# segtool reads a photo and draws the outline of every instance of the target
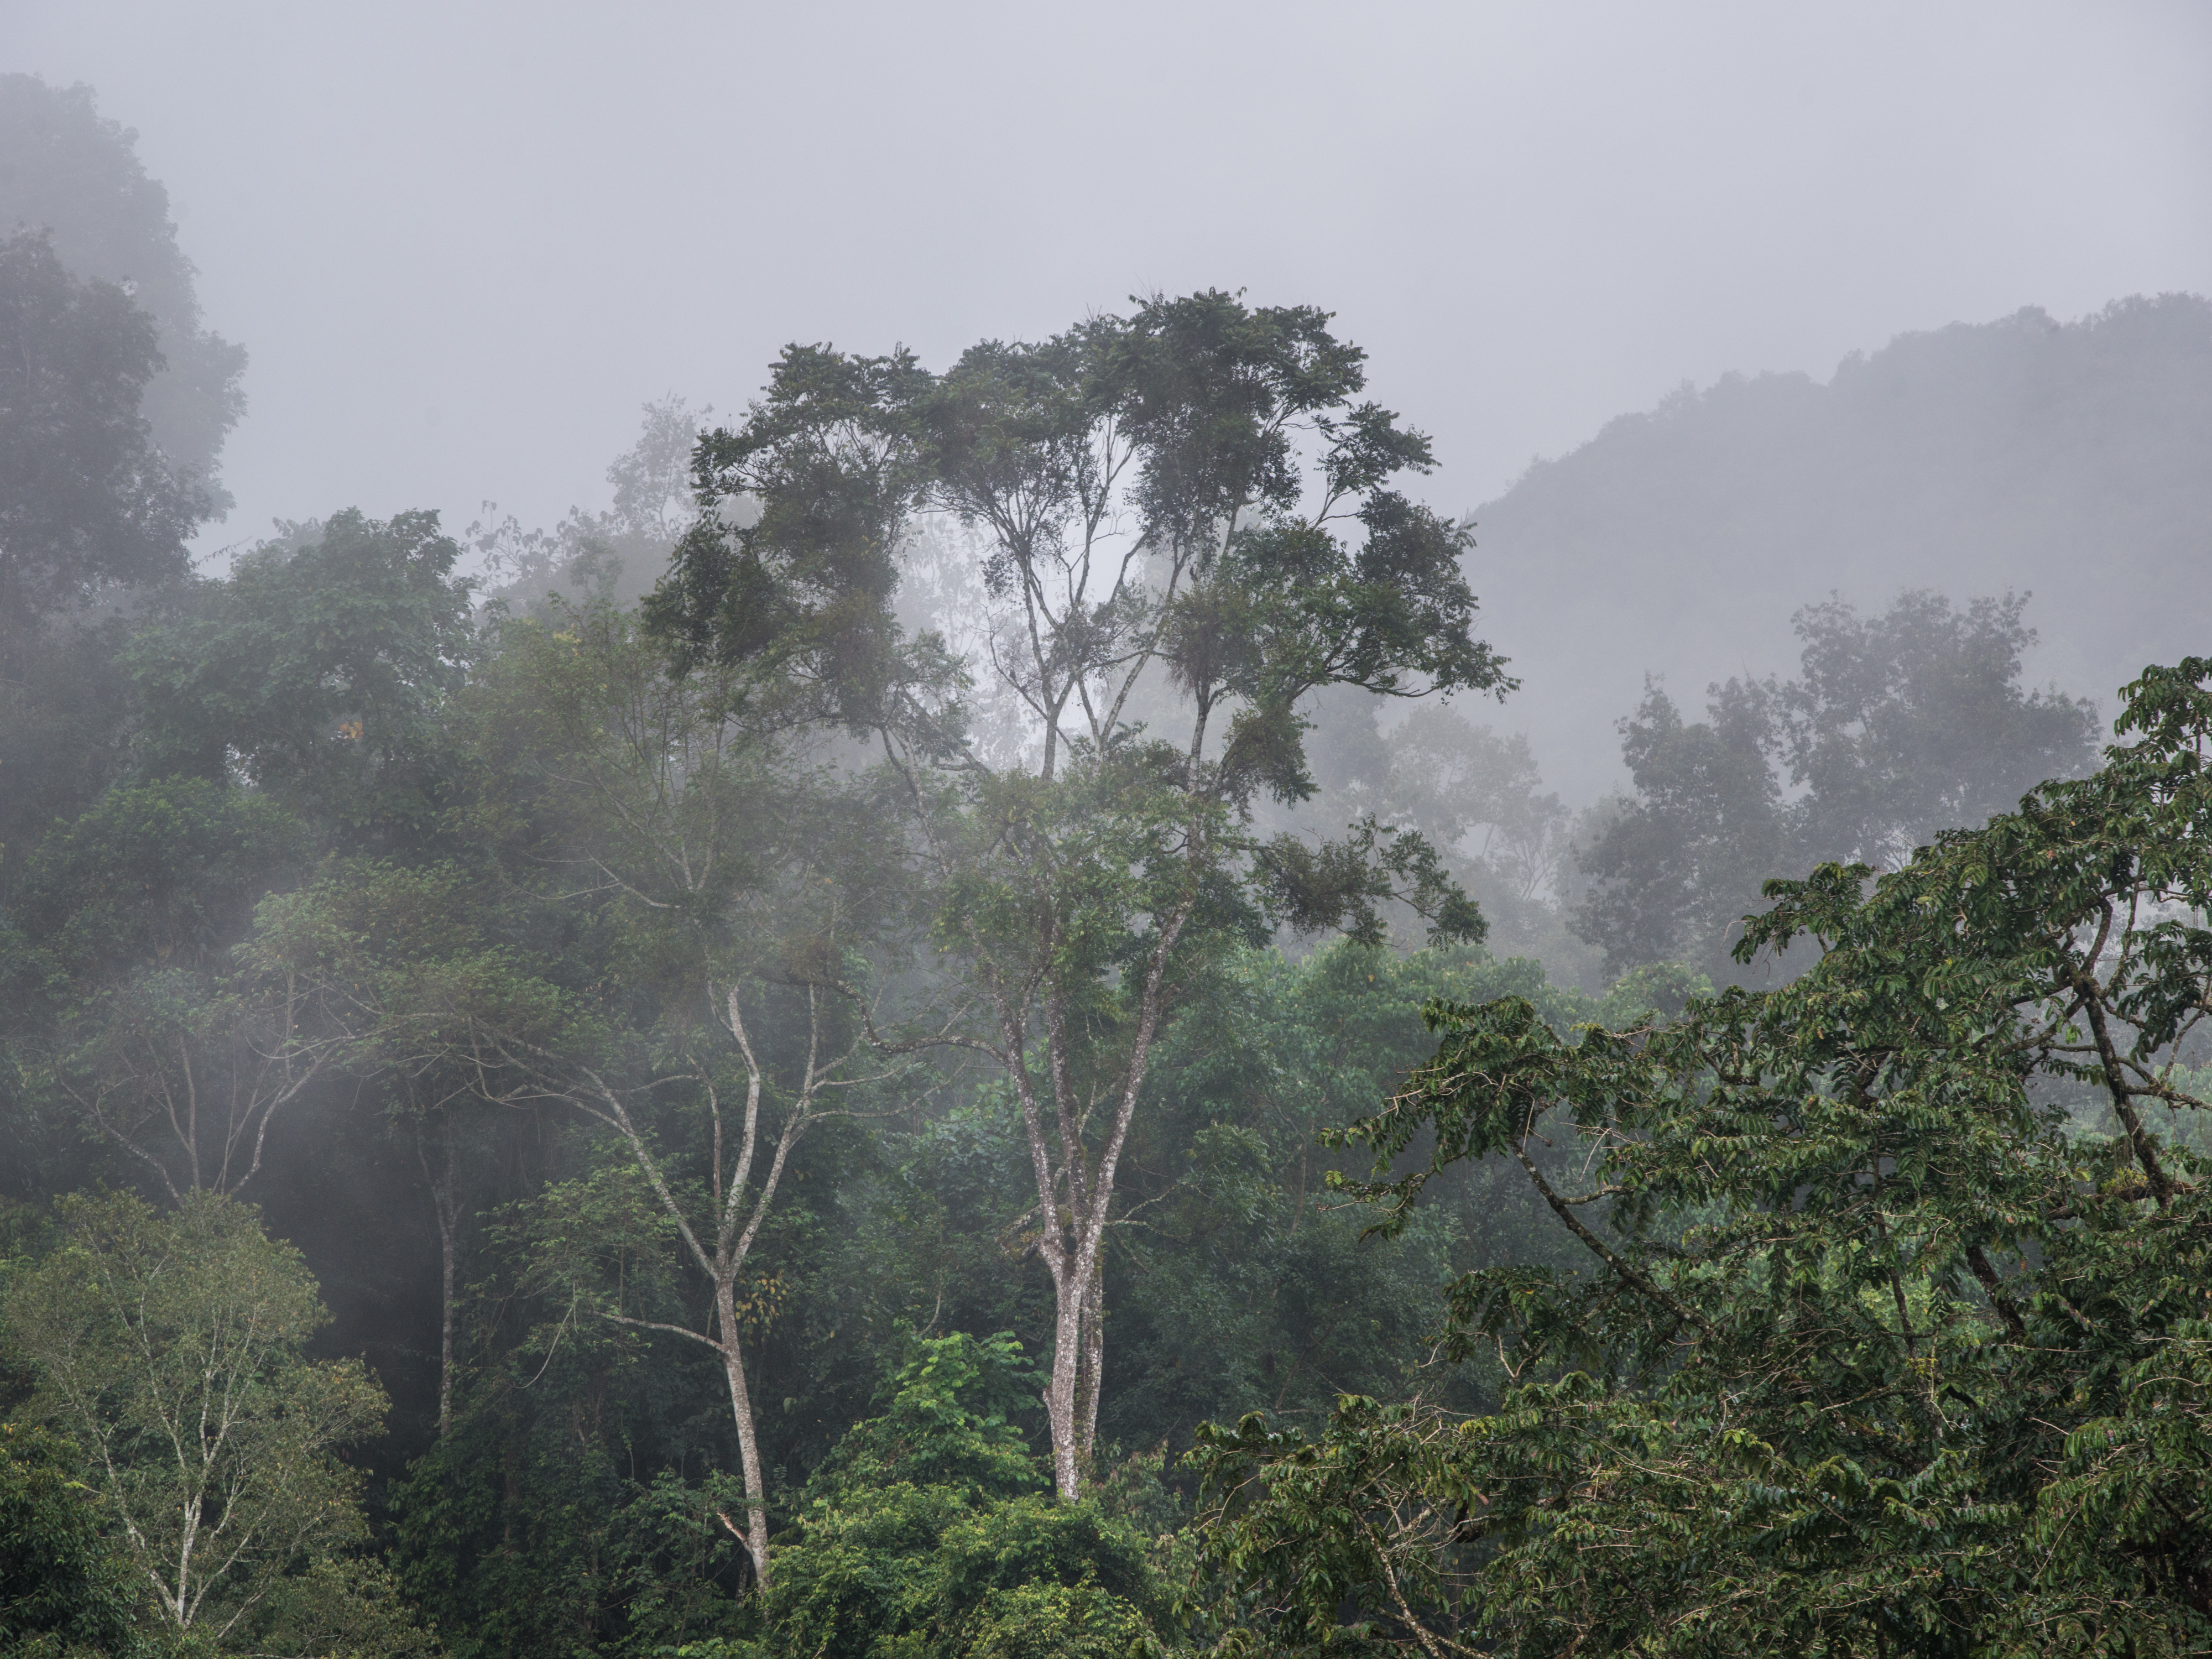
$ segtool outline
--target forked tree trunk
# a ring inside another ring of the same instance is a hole
[[[635,1161],[713,1290],[714,1317],[709,1333],[614,1314],[617,1322],[689,1337],[720,1353],[729,1392],[746,1498],[746,1525],[742,1530],[723,1516],[724,1524],[746,1545],[759,1586],[767,1587],[771,1575],[764,1480],[743,1354],[735,1289],[777,1190],[790,1153],[814,1115],[816,1092],[851,1053],[823,1065],[819,1050],[821,1009],[810,988],[810,1038],[805,1073],[757,1190],[750,1181],[760,1145],[760,1115],[765,1076],[746,1030],[734,987],[725,996],[725,1022],[738,1046],[747,1074],[747,1097],[734,1159],[728,1159],[720,1102],[710,1079],[704,1079],[714,1126],[710,1162],[717,1206],[710,1230],[697,1229],[670,1186],[650,1140],[631,1116],[620,1094],[588,1073],[597,1103],[583,1095],[570,1097],[590,1115],[621,1133]]]
[[[1054,1350],[1049,1382],[1044,1396],[1052,1441],[1055,1487],[1064,1499],[1079,1498],[1090,1472],[1103,1378],[1103,1251],[1093,1251],[1086,1262],[1079,1257],[1053,1271],[1055,1290]]]
[[[1191,912],[1188,900],[1162,926],[1139,992],[1139,1013],[1125,1075],[1097,1163],[1091,1164],[1082,1137],[1083,1115],[1074,1097],[1065,1020],[1048,990],[1046,1029],[1055,1122],[1049,1139],[1035,1086],[1022,1060],[1020,1019],[1012,1007],[1001,1009],[1009,1039],[1009,1066],[1021,1103],[1038,1191],[1041,1221],[1038,1248],[1054,1285],[1054,1342],[1050,1376],[1042,1396],[1051,1437],[1055,1489],[1065,1501],[1079,1498],[1090,1473],[1105,1357],[1103,1280],[1103,1246],[1120,1157],[1145,1079],[1163,1008],[1167,961]]]

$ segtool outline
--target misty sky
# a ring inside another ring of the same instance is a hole
[[[2069,319],[2130,292],[2212,291],[2212,4],[1717,5],[753,5],[74,3],[0,5],[0,66],[94,86],[104,113],[139,129],[144,164],[167,185],[210,325],[249,347],[249,410],[225,465],[240,506],[204,548],[261,535],[270,518],[437,506],[458,526],[488,497],[532,522],[605,501],[602,468],[632,438],[640,403],[672,390],[733,410],[787,339],[879,350],[902,340],[937,366],[977,337],[1041,335],[1143,289],[1244,288],[1254,301],[1318,302],[1372,353],[1376,393],[1436,435],[1444,469],[1426,493],[1454,510],[1492,496],[1535,453],[1556,454],[1677,385],[1733,369],[1830,368],[1896,333],[2039,306]]]

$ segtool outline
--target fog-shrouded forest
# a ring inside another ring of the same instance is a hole
[[[2190,605],[2145,605],[2142,595],[2172,590],[2205,562],[2212,492],[2212,304],[2199,295],[2170,294],[2117,300],[2097,313],[2063,324],[2033,308],[1992,322],[1908,335],[1845,359],[1824,385],[1800,374],[1728,377],[1702,390],[1686,386],[1653,410],[1619,418],[1572,454],[1534,463],[1507,493],[1473,512],[1486,559],[1485,599],[1501,649],[1522,660],[1579,664],[1516,711],[1563,786],[1595,794],[1619,780],[1618,758],[1591,738],[1638,698],[1642,675],[1661,674],[1677,699],[1692,698],[1716,676],[1786,673],[1798,653],[1789,620],[1800,607],[1837,592],[1865,608],[1940,579],[1951,595],[2031,595],[2027,677],[2115,712],[2115,692],[2145,661],[2177,659],[2201,645],[2200,613]]]
[[[890,339],[788,345],[732,408],[659,398],[563,518],[327,507],[203,561],[252,348],[210,325],[162,185],[90,89],[0,76],[0,1655],[847,1656],[1396,1654],[2185,1655],[2212,1650],[2212,301],[2139,295],[2070,322],[2032,312],[1870,343],[1832,375],[1730,377],[1616,420],[1471,513],[1438,502],[1440,455],[1330,308],[1202,287],[927,358]]]

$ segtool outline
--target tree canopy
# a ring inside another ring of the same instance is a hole
[[[210,510],[210,497],[160,456],[139,408],[145,389],[161,362],[152,323],[118,288],[72,276],[43,237],[20,233],[0,243],[0,648],[21,649],[15,636],[52,614],[73,609],[112,587],[175,580],[186,573],[184,540]]]
[[[58,258],[77,279],[120,288],[154,324],[159,361],[142,404],[152,440],[171,467],[192,480],[216,507],[228,507],[217,477],[217,460],[228,434],[243,411],[244,349],[205,329],[196,291],[197,270],[178,245],[166,187],[146,173],[136,153],[137,133],[100,115],[91,88],[52,86],[33,74],[0,74],[0,237],[22,232],[46,235]]]
[[[309,1361],[303,1351],[324,1315],[297,1252],[264,1236],[249,1211],[215,1194],[196,1194],[168,1218],[126,1194],[66,1203],[62,1246],[9,1287],[4,1316],[36,1368],[45,1401],[87,1446],[104,1504],[116,1521],[142,1593],[148,1589],[171,1632],[246,1635],[276,1601],[295,1555],[325,1556],[358,1537],[357,1475],[339,1464],[337,1448],[365,1434],[382,1414],[383,1396],[357,1364]]]

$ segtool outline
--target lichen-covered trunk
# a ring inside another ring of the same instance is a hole
[[[1052,1370],[1044,1398],[1048,1413],[1056,1491],[1064,1500],[1072,1501],[1080,1496],[1082,1473],[1089,1447],[1081,1431],[1084,1417],[1081,1383],[1085,1297],[1080,1286],[1070,1284],[1078,1265],[1071,1252],[1054,1266],[1056,1311]]]
[[[1080,1454],[1087,1462],[1095,1443],[1098,1406],[1103,1386],[1103,1261],[1093,1262],[1084,1304],[1083,1351],[1078,1383],[1078,1429]]]
[[[1052,1370],[1045,1397],[1053,1450],[1055,1488],[1065,1500],[1079,1497],[1094,1446],[1103,1363],[1103,1254],[1095,1243],[1086,1249],[1082,1242],[1090,1231],[1078,1224],[1075,1249],[1055,1251],[1047,1258],[1054,1271],[1056,1307]]]
[[[738,1443],[747,1508],[744,1540],[752,1559],[757,1583],[763,1589],[769,1583],[769,1532],[763,1481],[754,1419],[739,1343],[734,1298],[734,1273],[720,1279],[715,1289],[715,1304],[720,1339],[719,1347],[723,1358]]]

